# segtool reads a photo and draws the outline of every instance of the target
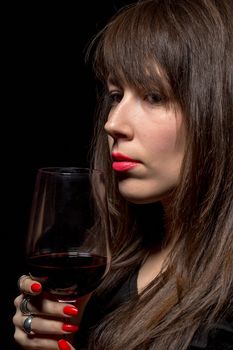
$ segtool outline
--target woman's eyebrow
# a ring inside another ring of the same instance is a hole
[[[109,75],[107,79],[107,85],[111,85],[118,86],[120,85],[116,78],[115,78],[111,75]]]
[[[107,81],[107,85],[108,87],[114,85],[115,85],[112,79],[111,78],[109,79],[108,77]]]

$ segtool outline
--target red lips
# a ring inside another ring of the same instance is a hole
[[[120,172],[124,172],[128,171],[138,165],[139,163],[138,161],[131,158],[126,155],[123,154],[118,152],[113,152],[112,155],[113,162],[112,164],[112,168],[116,171]]]

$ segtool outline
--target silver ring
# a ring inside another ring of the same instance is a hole
[[[34,316],[32,315],[29,316],[24,320],[23,325],[23,329],[26,334],[30,335],[32,331],[31,324],[32,326],[32,320]]]
[[[21,302],[19,307],[22,314],[25,315],[31,315],[31,313],[29,309],[28,308],[28,302],[30,301],[30,297],[24,297]]]

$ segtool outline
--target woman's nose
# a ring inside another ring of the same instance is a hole
[[[114,108],[114,109],[110,111],[107,122],[105,124],[104,128],[108,135],[115,139],[121,138],[130,139],[133,137],[133,126],[130,120],[130,109],[128,105],[122,101]]]

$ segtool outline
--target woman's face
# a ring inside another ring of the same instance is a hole
[[[165,200],[171,191],[178,183],[185,146],[185,135],[181,112],[176,107],[176,110],[161,101],[161,97],[157,94],[152,93],[145,96],[141,96],[132,89],[127,86],[123,89],[109,83],[109,96],[111,108],[105,128],[108,135],[110,152],[112,157],[112,167],[118,176],[119,191],[126,200],[135,203],[148,203]]]

